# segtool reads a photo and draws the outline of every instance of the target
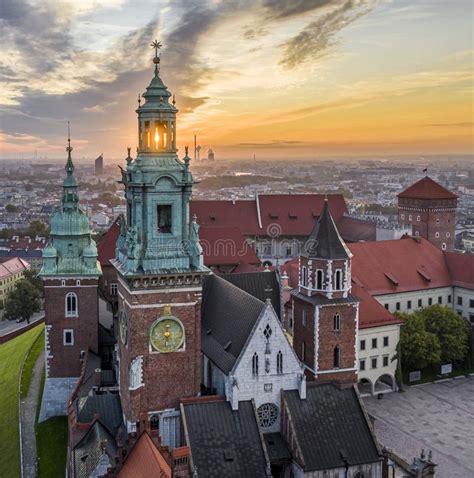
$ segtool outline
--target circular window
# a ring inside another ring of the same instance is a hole
[[[257,409],[258,420],[259,418],[259,423],[262,428],[268,428],[275,424],[277,420],[278,416],[278,407],[271,403],[266,403],[262,405]]]

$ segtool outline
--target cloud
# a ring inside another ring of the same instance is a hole
[[[317,60],[328,54],[331,49],[338,43],[337,35],[342,29],[370,11],[375,6],[375,2],[371,0],[346,0],[338,5],[328,12],[306,25],[302,31],[292,38],[283,44],[284,51],[280,63],[284,68],[291,69],[310,60]]]
[[[333,3],[333,0],[263,0],[263,6],[267,11],[267,18],[282,19],[300,15]]]
[[[306,144],[302,141],[284,140],[274,140],[269,142],[248,142],[238,143],[238,146],[253,147],[259,148],[260,147],[266,148],[277,147],[283,147],[287,146],[292,147]]]

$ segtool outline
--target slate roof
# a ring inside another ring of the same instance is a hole
[[[122,468],[118,474],[118,478],[152,478],[150,477],[168,478],[172,478],[172,470],[153,442],[149,435],[145,432],[140,437],[134,446],[126,459]]]
[[[110,433],[114,434],[119,426],[122,425],[122,409],[119,395],[114,393],[106,393],[108,394],[92,395],[78,398],[75,403],[77,420],[80,423],[89,423],[93,421],[95,415],[97,415],[104,426],[108,429]]]
[[[300,399],[297,391],[283,391],[283,399],[282,404],[288,411],[297,443],[301,451],[303,461],[302,465],[304,472],[345,467],[344,456],[350,465],[354,465],[377,462],[382,458],[368,420],[358,396],[353,386],[346,388],[340,388],[334,384],[318,384],[313,382],[307,384],[307,396],[305,400]]]
[[[279,464],[290,463],[292,455],[284,438],[280,432],[276,432],[274,433],[270,433],[264,434],[264,438],[269,457],[271,464]]]
[[[113,437],[103,425],[97,420],[79,442],[72,451],[72,456],[71,460],[72,468],[72,478],[89,478],[100,464],[102,470],[106,471],[107,467],[115,464],[115,459],[117,456],[117,448],[116,443]],[[97,476],[103,476],[103,473]]]
[[[261,437],[256,418],[256,412],[252,401],[240,401],[238,410],[233,411],[229,403],[224,401],[202,402],[181,404],[185,430],[187,435],[193,463],[199,477],[214,478],[256,478],[266,477],[267,461]]]
[[[426,176],[397,195],[400,198],[431,199],[456,199],[459,197],[429,177]]]
[[[203,285],[203,295],[201,315],[201,344],[203,352],[225,373],[230,372],[241,352],[254,326],[265,306],[263,302],[222,278],[213,274],[204,278]]]
[[[329,201],[325,200],[322,212],[311,234],[305,244],[303,255],[311,258],[334,259],[346,259],[351,257],[351,253],[347,248],[337,229],[329,209]]]
[[[346,298],[343,297],[330,299],[325,296],[321,294],[317,294],[312,296],[308,296],[301,293],[296,289],[291,292],[291,295],[297,297],[302,300],[308,303],[315,305],[332,305],[350,303],[358,303],[358,298],[353,295],[349,294]]]
[[[276,271],[267,270],[267,271],[243,273],[239,273],[225,274],[221,275],[224,279],[262,301],[265,302],[268,296],[271,300],[272,305],[279,318],[280,316],[280,286]]]

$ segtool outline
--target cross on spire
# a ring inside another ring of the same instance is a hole
[[[153,62],[155,65],[155,76],[158,76],[160,67],[160,55],[159,51],[162,47],[162,43],[156,40],[154,40],[151,44],[150,46],[155,49],[155,57],[153,58]]]

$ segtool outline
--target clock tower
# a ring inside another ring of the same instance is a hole
[[[160,43],[155,41],[154,75],[136,111],[138,115],[138,146],[136,159],[132,159],[129,151],[126,169],[121,169],[127,205],[126,221],[122,221],[120,234],[113,263],[118,273],[119,317],[118,365],[120,392],[125,421],[129,432],[134,432],[144,428],[159,435],[163,444],[173,446],[179,445],[179,412],[177,408],[181,398],[196,396],[200,393],[201,373],[201,335],[200,316],[203,278],[209,271],[203,264],[196,218],[189,219],[189,204],[193,181],[189,168],[190,159],[187,154],[181,161],[177,156],[176,139],[176,109],[174,99],[160,77]]]

